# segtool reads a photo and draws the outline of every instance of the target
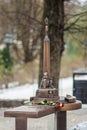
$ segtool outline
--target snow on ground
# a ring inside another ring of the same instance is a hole
[[[35,84],[30,85],[32,84],[27,84],[20,86],[16,87],[12,87],[8,89],[3,88],[3,89],[0,90],[0,99],[8,99],[12,100],[19,99],[24,99],[26,100],[33,96],[35,96],[36,91],[38,88],[38,87],[37,83],[33,83]],[[68,77],[70,78],[64,78],[59,80],[59,95],[62,96],[66,96],[64,95],[68,94],[72,95],[73,89],[73,81],[72,77]],[[76,125],[71,127],[69,130],[87,130],[87,122],[82,122],[84,123],[79,123]],[[80,79],[82,79],[81,76]],[[87,81],[87,76],[86,79]]]
[[[4,89],[0,90],[0,99],[11,99],[9,100],[18,99],[28,99],[33,96],[35,96],[36,91],[38,88],[38,87],[37,83],[33,83],[35,84],[26,84],[21,86],[13,87],[8,89]],[[72,77],[68,77],[70,78],[63,78],[59,80],[59,95],[62,96],[66,96],[66,94],[68,94],[72,95],[73,93],[73,81]],[[87,79],[87,77],[85,77],[82,79],[86,79]],[[80,78],[81,80],[82,78],[81,76]]]
[[[38,87],[37,84],[29,85],[31,84],[26,84],[18,87],[17,87],[6,89],[4,89],[0,90],[0,99],[12,99],[10,100],[17,99],[30,99],[28,98],[34,96],[36,91]]]
[[[73,91],[73,80],[70,76],[69,78],[63,78],[59,80],[59,95],[62,96],[66,96],[68,94],[72,95]]]
[[[78,124],[77,125],[70,128],[69,130],[87,130],[87,122],[83,122]]]
[[[12,99],[10,100],[17,99],[28,99],[33,96],[35,96],[36,91],[38,88],[38,87],[37,83],[33,83],[35,84],[30,85],[32,84],[27,84],[17,87],[13,87],[8,89],[4,89],[0,90],[0,99]],[[60,79],[60,83],[58,84],[60,84],[59,87],[60,85],[59,90],[60,96],[63,96],[67,94],[72,94],[72,78],[67,78],[65,79]]]

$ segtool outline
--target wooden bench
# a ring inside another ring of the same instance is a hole
[[[38,105],[21,106],[19,107],[13,108],[5,111],[4,114],[5,117],[15,117],[15,130],[27,130],[27,118],[38,118],[46,116],[50,114],[55,113],[55,126],[56,130],[67,130],[67,111],[69,110],[73,110],[80,109],[82,104],[80,101],[76,101],[75,103],[65,103],[64,107],[60,108],[60,110],[56,109],[55,108],[54,106]]]

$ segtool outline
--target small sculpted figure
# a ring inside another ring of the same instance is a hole
[[[44,72],[44,73],[41,83],[40,88],[46,89],[47,88],[54,88],[52,79],[50,79],[47,72]]]

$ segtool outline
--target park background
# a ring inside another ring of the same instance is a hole
[[[9,90],[11,86],[15,88],[19,86],[23,88],[25,84],[29,84],[28,87],[30,86],[34,87],[34,84],[38,84],[40,77],[39,78],[40,73],[42,74],[40,70],[42,51],[42,46],[44,42],[44,20],[46,16],[47,15],[43,16],[44,12],[44,2],[46,5],[46,1],[42,0],[10,0],[0,0],[0,85],[1,91],[0,89],[1,95],[5,90],[5,88]],[[63,45],[63,51],[61,47],[60,50],[62,50],[61,59],[61,64],[59,68],[60,75],[58,75],[59,79],[63,79],[65,78],[72,77],[72,74],[74,70],[86,70],[87,68],[87,2],[86,0],[82,1],[76,0],[77,1],[71,0],[72,1],[66,0],[64,2],[64,23],[62,23],[64,27],[62,30],[63,32],[63,36],[64,40]],[[49,6],[47,7],[48,11],[49,27],[49,29],[51,28],[51,24],[54,25],[53,21],[55,21],[55,16],[52,11],[56,10],[55,9],[55,4],[47,1]],[[55,35],[55,31],[53,31],[52,34],[49,31],[49,37],[51,41],[52,44],[51,51],[53,51],[56,47],[54,43],[54,38],[52,41],[52,35],[54,36]],[[76,119],[72,118],[75,125]],[[52,9],[49,13],[50,7],[51,5]],[[65,86],[67,86],[67,82],[69,83],[68,79]],[[63,90],[61,90],[61,94],[63,94]],[[50,13],[53,15],[49,17]],[[55,27],[58,29],[58,30],[62,28],[60,28]],[[62,85],[62,81],[60,84]],[[60,45],[59,42],[58,45]],[[4,97],[6,97],[5,94]],[[47,9],[46,12],[47,14]],[[52,49],[53,46],[53,50]]]
[[[42,25],[44,25],[43,15],[44,9],[44,2],[42,1],[32,1],[23,3],[23,1],[16,2],[15,0],[11,1],[12,0],[8,0],[6,1],[0,1],[0,7],[1,5],[0,12],[0,42],[0,74],[1,72],[0,79],[0,86],[2,86],[2,84],[8,84],[8,82],[19,82],[19,84],[23,84],[27,82],[29,83],[33,83],[35,81],[33,80],[38,80],[40,71],[40,66],[41,58],[40,58],[42,50],[43,39],[40,32],[44,32],[44,28],[42,28]],[[63,34],[64,40],[64,50],[62,53],[61,59],[60,76],[62,78],[68,77],[72,76],[72,72],[75,70],[79,69],[81,70],[86,69],[86,64],[87,58],[86,60],[87,50],[86,52],[87,46],[87,28],[86,21],[87,23],[86,6],[87,2],[85,1],[80,3],[80,1],[65,1],[64,4],[65,17],[64,20],[64,36]],[[50,17],[49,19],[49,25],[50,23]],[[56,48],[56,45],[54,45],[54,48]],[[51,18],[54,20],[54,17]],[[52,44],[54,44],[53,41]]]

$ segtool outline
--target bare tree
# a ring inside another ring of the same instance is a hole
[[[43,21],[47,16],[49,20],[49,35],[51,43],[51,76],[54,78],[55,86],[58,87],[58,83],[60,71],[61,61],[62,54],[64,50],[65,43],[64,38],[64,32],[67,31],[68,33],[72,32],[72,34],[78,32],[86,30],[87,26],[84,27],[84,26],[81,27],[78,23],[80,20],[81,22],[81,17],[85,15],[86,17],[87,10],[83,12],[77,13],[76,11],[75,13],[75,8],[80,8],[81,6],[76,3],[66,0],[67,1],[61,0],[53,0],[55,1],[51,0],[50,1],[48,0],[44,0],[44,6]],[[42,64],[42,60],[40,63],[40,74],[39,76],[41,80],[42,72],[42,68],[41,70],[42,66],[41,68]],[[76,18],[73,20],[70,21],[72,22],[69,22],[71,18]],[[41,53],[41,60],[42,58],[42,51]],[[66,4],[67,2],[67,6],[66,8]],[[43,38],[43,34],[42,32],[42,36]],[[68,7],[70,8],[67,8]]]
[[[3,29],[5,24],[6,27],[6,25],[8,26],[7,30],[8,34],[9,32],[12,33],[14,32],[12,32],[16,27],[17,33],[16,31],[17,35],[17,39],[22,41],[23,48],[24,52],[24,61],[27,62],[32,60],[37,56],[38,52],[37,45],[38,47],[40,43],[39,40],[40,31],[41,21],[40,23],[37,19],[41,20],[41,18],[40,14],[38,19],[38,12],[39,14],[41,9],[40,6],[37,2],[37,0],[21,0],[23,1],[15,0],[10,0],[10,2],[8,4],[8,8],[6,8],[6,4],[7,5],[4,1],[2,6],[1,4],[1,15],[3,19],[7,19],[5,20],[4,21]],[[5,32],[3,33],[6,33],[6,29],[5,27]],[[8,20],[9,22],[9,23],[7,22]],[[9,30],[10,28],[10,32]]]

